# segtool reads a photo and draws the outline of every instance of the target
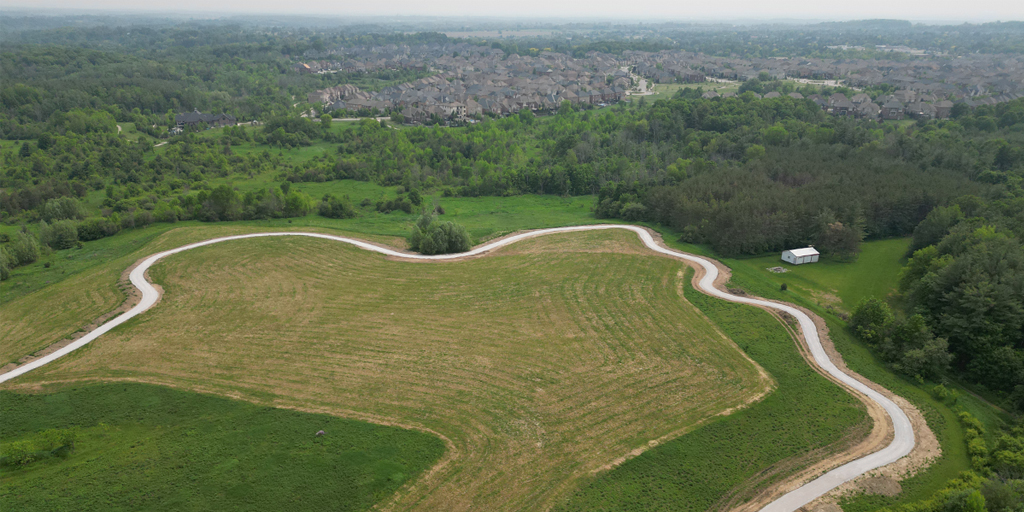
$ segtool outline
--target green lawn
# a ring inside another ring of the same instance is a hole
[[[685,429],[761,394],[771,382],[697,309],[681,299],[683,263],[649,254],[632,232],[596,231],[539,237],[501,250],[490,257],[443,264],[396,262],[343,243],[305,238],[239,240],[193,250],[163,260],[149,272],[165,291],[159,305],[87,347],[10,383],[16,387],[52,381],[130,379],[241,397],[260,403],[305,407],[356,417],[376,417],[425,427],[450,439],[459,455],[420,488],[425,502],[411,499],[421,509],[534,510],[577,487],[575,482],[614,458]],[[179,243],[197,235],[198,228],[171,231],[152,243],[149,252]],[[240,227],[206,226],[208,236]],[[73,294],[65,282],[55,288]]]
[[[897,276],[909,241],[904,238],[863,243],[861,256],[855,262],[845,263],[825,261],[798,266],[786,266],[792,271],[784,274],[774,274],[766,271],[764,267],[784,265],[775,254],[756,258],[724,260],[734,272],[729,284],[766,298],[791,302],[811,309],[826,320],[832,340],[850,368],[912,402],[922,413],[939,440],[943,450],[942,456],[925,470],[902,482],[903,492],[895,497],[856,495],[843,499],[844,512],[868,512],[884,506],[912,502],[929,497],[962,471],[971,469],[970,459],[966,452],[963,430],[956,418],[956,410],[967,410],[980,419],[989,431],[994,431],[1009,418],[967,393],[965,389],[954,382],[945,382],[946,387],[959,390],[960,395],[955,403],[937,401],[929,392],[936,382],[921,382],[893,372],[863,343],[855,338],[846,323],[836,313],[851,310],[859,300],[870,297],[885,297],[895,289]],[[840,307],[829,310],[829,294],[841,299]],[[784,292],[779,289],[782,282],[788,283],[789,290]]]
[[[750,272],[777,286],[785,283],[791,295],[797,295],[823,306],[833,303],[846,311],[852,311],[861,300],[872,297],[883,298],[895,290],[899,273],[905,261],[904,256],[910,242],[909,238],[863,242],[860,256],[855,263],[842,262],[827,258],[811,264],[794,265],[781,261],[781,254],[774,253],[760,257],[727,259],[721,260],[736,272]],[[773,267],[783,267],[789,272],[778,274],[766,270]]]
[[[819,312],[829,323],[833,340],[851,368],[907,398],[921,409],[943,446],[944,456],[927,470],[904,482],[905,492],[897,498],[855,497],[847,500],[846,511],[869,511],[881,505],[911,501],[925,497],[971,465],[964,449],[963,433],[950,404],[936,402],[927,391],[936,383],[921,384],[891,372],[870,350],[850,335],[844,322],[827,308],[831,304],[836,312],[849,311],[863,298],[886,296],[893,290],[908,242],[905,238],[866,242],[858,260],[852,263],[827,261],[801,266],[787,266],[774,254],[759,257],[722,260],[734,270],[731,285],[761,296],[793,302]],[[448,213],[444,217],[466,225],[476,242],[514,230],[599,222],[590,212],[593,196],[570,198],[528,195],[505,198],[436,198]],[[85,248],[59,251],[30,266],[17,269],[0,291],[0,303],[4,304],[37,290],[43,307],[46,287],[93,268],[97,264],[115,257],[129,264],[141,244],[175,227],[194,226],[200,230],[214,225],[191,222],[126,231],[112,238],[85,244]],[[658,473],[670,457],[660,455],[661,450],[691,457],[708,446],[706,429],[728,429],[734,421],[744,426],[744,416],[737,414],[680,438],[678,445],[667,444],[597,479],[566,507],[594,505],[592,492],[614,492],[626,497],[644,487],[636,487],[632,480]],[[416,216],[402,213],[381,214],[366,208],[359,208],[361,215],[354,219],[334,220],[312,215],[303,218],[218,224],[243,229],[317,227],[369,237],[403,237]],[[369,183],[345,180],[325,183],[299,183],[292,186],[317,198],[325,193],[349,196],[357,203],[364,198],[394,197],[396,191]],[[1004,418],[984,403],[962,392],[956,407],[972,411],[992,431]],[[738,343],[750,336],[744,327],[732,332],[724,319],[698,298],[693,300]],[[714,257],[706,247],[676,243],[677,235],[659,227],[670,246]],[[714,484],[716,489],[744,481],[747,469],[726,472]],[[269,173],[250,182],[235,183],[242,191],[249,187],[277,186]],[[790,272],[775,275],[765,269],[772,266],[786,266]],[[751,443],[772,443],[767,431],[763,437],[751,436]],[[821,442],[836,432],[826,429],[821,438],[807,442]],[[88,280],[87,286],[114,286]],[[662,494],[660,499],[675,499],[679,494]],[[735,320],[738,325],[748,325],[755,320]],[[771,331],[770,320],[758,327]],[[790,288],[785,293],[778,289],[783,282]],[[705,492],[703,488],[691,488],[698,496]],[[116,280],[116,273],[98,277]],[[50,269],[43,268],[46,261],[53,262]],[[744,348],[753,355],[750,342]],[[767,368],[771,364],[754,357]],[[703,504],[706,498],[693,498]],[[432,205],[433,197],[424,199]]]
[[[798,352],[790,335],[772,316],[762,310],[718,300],[696,292],[686,281],[686,296],[748,354],[776,379],[778,387],[771,395],[747,409],[715,421],[647,452],[612,471],[599,475],[558,509],[566,511],[628,510],[656,510],[703,511],[734,497],[740,504],[760,490],[819,459],[806,459],[801,456],[839,441],[859,428],[869,428],[861,403],[813,370]]]
[[[40,394],[25,394],[0,391],[0,443],[33,439],[43,429],[77,427],[81,433],[75,449],[65,457],[55,456],[20,466],[0,466],[0,508],[11,511],[222,510],[366,510],[435,463],[446,449],[443,442],[430,434],[328,416],[257,406],[244,402],[156,386],[128,383],[67,387]],[[327,433],[322,438],[315,435],[321,429]]]
[[[312,214],[300,218],[209,224],[196,221],[181,222],[173,224],[157,223],[145,228],[125,230],[112,237],[84,243],[83,248],[55,251],[32,264],[14,269],[11,278],[0,286],[0,305],[87,270],[98,264],[128,254],[159,234],[178,227],[220,225],[249,226],[269,228],[290,228],[309,227],[326,228],[366,235],[406,237],[419,213],[408,214],[398,211],[385,214],[376,211],[374,205],[378,199],[397,197],[395,187],[383,187],[372,183],[352,180],[341,180],[321,183],[296,183],[291,186],[318,199],[328,192],[339,196],[348,195],[357,205],[364,199],[371,199],[371,207],[356,207],[361,215],[352,219],[331,219]],[[563,197],[551,195],[526,195],[506,197],[446,198],[435,195],[424,195],[424,204],[433,205],[435,201],[445,209],[444,220],[450,220],[466,226],[475,243],[518,230],[604,222],[594,218],[591,212],[594,196]],[[230,184],[242,192],[279,185],[270,172],[242,182],[226,177],[212,180],[211,185]],[[95,208],[104,197],[102,190],[89,195],[86,203]],[[0,232],[12,234],[21,228],[15,225],[0,225]]]

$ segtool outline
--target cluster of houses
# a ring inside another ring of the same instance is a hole
[[[939,99],[931,94],[920,94],[907,90],[899,90],[890,95],[883,95],[873,99],[868,94],[859,93],[848,98],[845,94],[835,93],[826,97],[816,94],[806,98],[816,103],[826,112],[835,116],[845,116],[873,120],[901,120],[905,118],[922,119],[944,119],[949,117],[954,103],[946,99]],[[720,94],[714,91],[708,91],[701,96],[706,99],[721,97],[736,97],[738,93],[730,92]],[[768,92],[762,96],[755,93],[748,92],[756,97],[766,99],[781,97],[780,92]],[[786,95],[796,99],[806,99],[800,92],[791,92]]]
[[[656,52],[626,51],[617,56],[593,51],[579,58],[558,52],[540,51],[537,56],[507,55],[499,49],[462,42],[407,45],[361,46],[304,53],[304,61],[294,67],[298,73],[363,72],[390,69],[418,70],[432,76],[374,92],[362,91],[350,84],[309,93],[308,102],[322,105],[324,110],[401,110],[410,121],[421,121],[436,116],[444,118],[474,116],[485,113],[504,115],[526,108],[533,110],[554,109],[564,102],[601,104],[619,101],[633,85],[636,74],[656,83],[697,83],[709,80],[747,80],[766,74],[772,79],[825,80],[860,88],[889,84],[895,90],[892,94],[872,99],[865,94],[808,97],[832,115],[886,120],[947,117],[954,103],[961,102],[974,106],[997,103],[1024,97],[1024,58],[1005,55],[972,55],[953,58],[939,55],[917,55],[909,59],[720,58],[676,49]],[[780,93],[770,92],[763,97],[770,98]],[[709,92],[705,97],[716,97],[719,93]],[[798,92],[789,96],[804,98]]]
[[[555,110],[564,102],[575,104],[606,104],[621,101],[632,84],[631,76],[615,57],[594,52],[585,58],[577,59],[562,53],[542,52],[537,56],[506,55],[499,50],[460,43],[449,45],[422,45],[436,47],[438,54],[427,67],[434,75],[374,92],[362,91],[350,85],[339,86],[310,93],[307,99],[309,103],[322,105],[324,110],[350,110],[375,109],[379,111],[400,110],[408,121],[421,122],[436,116],[443,118],[465,118],[484,114],[507,115],[523,109],[538,110]],[[420,59],[400,59],[390,56],[392,63],[420,64]],[[335,62],[343,68],[352,60],[321,62],[329,67]],[[375,66],[390,60],[378,58],[371,61]]]
[[[971,107],[1013,100],[1024,96],[1024,58],[1018,56],[977,54],[953,58],[946,56],[920,55],[915,58],[898,60],[864,59],[765,58],[751,59],[717,57],[691,52],[666,50],[658,52],[626,51],[621,58],[639,74],[657,83],[682,82],[703,82],[705,78],[744,81],[767,74],[771,79],[840,80],[846,85],[857,88],[888,85],[895,89],[894,97],[875,102],[882,116],[910,115],[928,117],[941,117],[942,107],[937,104],[946,101],[967,103]],[[845,103],[838,108],[839,115],[846,115],[852,108]],[[896,101],[902,102],[903,114],[897,113]],[[856,107],[866,103],[849,98]],[[872,112],[862,111],[855,114],[870,117]]]
[[[232,115],[223,113],[219,114],[205,114],[196,109],[194,111],[175,115],[175,126],[170,129],[171,135],[176,135],[184,132],[186,128],[196,128],[200,129],[224,127],[225,126],[233,126],[237,124],[236,118]]]
[[[921,94],[908,90],[897,90],[894,94],[880,96],[874,99],[864,93],[858,93],[849,98],[840,92],[825,98],[815,95],[809,98],[827,112],[836,116],[849,116],[874,120],[901,120],[906,117],[916,119],[943,119],[948,118],[954,103],[947,99],[940,99],[931,94]]]

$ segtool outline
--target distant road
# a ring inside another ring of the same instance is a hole
[[[841,466],[784,495],[763,508],[761,512],[793,512],[836,487],[869,471],[893,463],[911,452],[916,441],[909,417],[891,400],[839,369],[828,356],[821,344],[816,327],[811,318],[797,308],[784,304],[734,295],[714,287],[714,282],[719,274],[718,268],[710,260],[659,246],[645,228],[629,225],[586,225],[535,230],[503,238],[462,253],[430,256],[401,252],[356,239],[318,233],[296,232],[257,233],[217,238],[187,245],[153,255],[147,258],[130,273],[130,282],[142,292],[142,299],[136,306],[68,345],[50,354],[20,366],[0,376],[0,384],[53,361],[87,344],[153,306],[160,296],[159,291],[145,279],[145,272],[160,259],[184,251],[221,242],[251,238],[282,236],[303,236],[337,241],[352,244],[362,249],[400,258],[424,260],[451,260],[482,254],[527,239],[550,234],[596,230],[623,229],[635,232],[648,248],[658,253],[699,264],[706,272],[697,285],[701,291],[724,300],[763,307],[785,312],[796,318],[815,362],[822,370],[879,404],[891,418],[894,428],[894,439],[887,447]]]

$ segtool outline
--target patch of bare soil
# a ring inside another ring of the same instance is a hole
[[[841,508],[837,505],[832,503],[826,503],[817,505],[811,508],[804,508],[810,512],[843,512]]]

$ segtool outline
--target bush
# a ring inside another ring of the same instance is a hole
[[[356,216],[356,212],[348,196],[344,196],[340,199],[333,195],[327,194],[318,206],[318,211],[319,215],[330,218],[341,219],[351,218]]]
[[[121,227],[119,223],[115,223],[107,218],[92,218],[79,223],[77,227],[78,233],[78,239],[82,241],[91,241],[114,235],[120,231]]]
[[[64,457],[74,450],[79,434],[77,427],[65,429],[48,429],[29,439],[4,444],[2,453],[0,453],[0,464],[7,466],[23,466],[35,461],[54,456]]]
[[[9,257],[4,249],[0,249],[0,281],[4,281],[10,278],[10,270],[11,266]]]
[[[37,260],[40,252],[38,242],[35,237],[28,233],[22,232],[18,232],[12,240],[9,236],[8,241],[0,249],[0,281],[9,279],[11,273],[11,269],[20,266],[29,264]]]
[[[58,250],[71,248],[76,246],[79,240],[77,228],[71,220],[61,220],[49,225],[44,221],[40,223],[40,237],[43,244]]]
[[[48,200],[43,206],[42,219],[49,223],[62,220],[75,220],[84,219],[87,215],[85,208],[79,201],[71,197],[61,197]]]
[[[393,200],[381,200],[376,203],[376,210],[382,213],[390,213],[391,211],[400,210],[406,213],[412,213],[412,203],[403,197],[400,196]]]
[[[39,243],[33,235],[24,232],[20,232],[15,235],[11,241],[4,246],[4,250],[9,258],[10,268],[26,265],[35,262],[38,258],[40,254],[40,250]]]
[[[471,247],[471,240],[464,227],[453,222],[447,221],[437,221],[434,214],[424,214],[419,217],[416,224],[412,229],[409,237],[410,247],[414,250],[426,255],[456,253],[468,251]]]

